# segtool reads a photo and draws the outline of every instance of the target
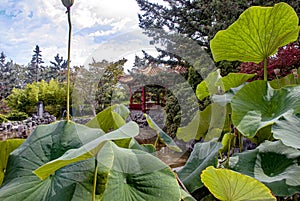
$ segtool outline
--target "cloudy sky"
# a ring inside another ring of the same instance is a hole
[[[72,10],[72,22],[73,26],[72,51],[71,55],[72,65],[82,65],[86,63],[89,58],[94,57],[97,61],[101,59],[113,59],[129,54],[134,54],[136,49],[148,48],[148,41],[144,39],[138,26],[138,19],[137,14],[139,9],[135,0],[75,0]],[[33,51],[37,44],[41,48],[43,59],[48,66],[49,60],[53,60],[54,56],[58,53],[66,59],[67,57],[67,41],[68,29],[66,9],[62,4],[60,0],[1,0],[0,11],[0,51],[6,53],[7,59],[11,59],[16,63],[25,65],[29,63],[32,57]]]

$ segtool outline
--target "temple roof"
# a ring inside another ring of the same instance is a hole
[[[147,66],[147,67],[140,69],[139,68],[133,69],[133,73],[141,74],[147,76],[154,76],[161,72],[178,73],[178,74],[187,72],[187,70],[185,67],[177,66],[173,68],[172,69],[168,67],[154,66]],[[132,82],[134,79],[135,78],[131,75],[125,75],[119,77],[119,81],[126,84]]]

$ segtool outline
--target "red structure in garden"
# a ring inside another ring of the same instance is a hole
[[[158,66],[151,66],[151,65],[141,69],[134,69],[131,75],[127,75],[119,77],[119,82],[126,84],[129,88],[130,94],[130,98],[129,109],[134,110],[140,110],[144,113],[151,109],[155,109],[160,106],[163,107],[165,106],[165,94],[168,87],[174,83],[170,82],[167,84],[160,84],[160,81],[167,78],[164,75],[170,74],[175,72],[178,76],[178,74],[186,72],[186,68],[178,66],[172,69],[170,68]]]

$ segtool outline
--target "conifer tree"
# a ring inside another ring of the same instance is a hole
[[[52,79],[58,79],[59,82],[62,82],[66,80],[66,79],[67,61],[63,59],[63,57],[58,54],[54,57],[54,61],[50,61],[51,65],[52,64],[49,68],[46,79],[48,81]]]
[[[174,65],[185,64],[178,55],[173,55],[167,50],[174,48],[174,44],[176,44],[176,37],[169,37],[173,34],[179,34],[194,41],[210,54],[210,49],[209,42],[219,30],[225,29],[236,20],[243,11],[251,6],[272,6],[276,3],[282,2],[286,2],[293,7],[300,17],[300,5],[298,0],[271,0],[267,1],[257,0],[248,1],[244,0],[227,0],[223,1],[207,0],[163,0],[154,2],[150,0],[136,0],[141,10],[139,17],[139,25],[152,40],[151,43],[156,44],[162,44],[166,47],[166,51],[160,50],[161,54],[158,58],[164,58],[159,61],[167,60],[165,58],[170,58],[169,62],[178,62]],[[238,63],[219,62],[216,67],[221,68],[223,74],[226,74],[236,68],[240,64]],[[148,59],[155,59],[148,55]]]
[[[42,74],[45,69],[45,67],[40,64],[43,64],[44,62],[42,59],[41,51],[38,45],[37,44],[34,50],[33,49],[34,55],[33,53],[31,62],[28,67],[27,78],[27,83],[37,82],[41,80],[42,80]]]
[[[0,61],[2,68],[5,64],[5,62],[6,56],[3,51],[2,51],[0,55]]]

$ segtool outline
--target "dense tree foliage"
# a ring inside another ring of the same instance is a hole
[[[27,84],[24,89],[20,89],[14,88],[11,93],[6,99],[7,105],[14,110],[24,112],[28,114],[36,113],[36,107],[38,102],[41,101],[44,103],[45,110],[54,115],[59,116],[62,108],[65,108],[66,101],[66,84],[62,84],[57,81],[52,79],[49,83],[43,81],[39,82],[35,82],[31,84]]]
[[[0,79],[0,100],[6,98],[11,92],[13,88],[17,88],[22,89],[28,84],[38,81],[44,80],[48,82],[52,79],[58,80],[58,82],[64,82],[66,78],[66,72],[67,62],[63,58],[63,57],[58,54],[54,57],[54,61],[50,61],[50,65],[41,65],[44,63],[42,59],[41,51],[38,45],[34,48],[34,54],[30,63],[26,66],[17,64],[12,60],[6,62],[6,54],[2,51],[0,54],[0,72],[1,70]],[[72,75],[74,78],[75,70],[73,70]]]
[[[123,66],[126,61],[125,59],[115,62],[110,62],[103,60],[99,62],[93,59],[92,63],[87,67],[81,66],[77,71],[77,75],[74,81],[74,90],[72,95],[74,106],[77,110],[77,115],[91,114],[96,115],[97,111],[101,111],[108,105],[111,103],[113,92],[116,92],[117,86],[118,77],[123,74]]]
[[[1,62],[0,71],[1,71],[0,78],[0,99],[3,99],[7,97],[11,92],[11,91],[14,87],[17,88],[22,88],[24,85],[24,77],[23,70],[24,70],[23,66],[21,66],[15,63],[11,60],[12,61],[5,62],[5,56]]]
[[[118,96],[118,91],[119,87],[118,84],[117,86],[119,77],[124,74],[124,65],[127,60],[125,58],[114,63],[112,63],[106,67],[98,83],[98,85],[96,93],[96,101],[98,102],[99,106],[98,111],[102,111],[104,109],[108,106],[110,106],[113,98],[116,98],[112,96]],[[91,65],[97,65],[97,63],[95,63]]]
[[[267,1],[257,0],[250,1],[242,0],[209,1],[197,0],[163,0],[158,2],[154,2],[150,0],[136,0],[141,10],[139,14],[139,26],[143,29],[145,34],[152,38],[151,44],[161,45],[165,48],[156,48],[160,54],[156,58],[145,52],[143,58],[136,57],[135,62],[136,67],[141,67],[149,65],[151,63],[162,63],[168,66],[174,67],[179,65],[188,68],[188,73],[183,75],[194,90],[206,74],[201,71],[211,68],[208,65],[214,65],[221,69],[221,74],[225,75],[231,72],[236,72],[239,70],[240,62],[233,62],[223,61],[213,64],[206,62],[209,59],[204,55],[197,52],[195,46],[202,47],[206,54],[211,56],[210,41],[215,35],[220,30],[226,29],[230,25],[237,19],[242,12],[251,6],[271,6],[282,1],[278,0],[271,0]],[[169,134],[173,134],[179,125],[181,115],[178,103],[172,93],[167,93],[166,104],[165,108],[167,113],[166,126]],[[299,1],[284,1],[291,5],[296,11],[299,17],[300,13],[300,6]],[[192,57],[199,57],[199,61],[204,60],[200,65],[196,66],[186,58],[190,59]],[[210,100],[199,101],[199,107],[202,111]],[[187,43],[185,43],[185,39],[181,38],[186,38]],[[183,123],[186,120],[182,119]]]
[[[270,1],[255,0],[251,1],[241,0],[211,1],[195,0],[163,0],[157,3],[154,3],[149,0],[136,0],[141,10],[139,17],[139,25],[152,40],[152,44],[161,44],[166,47],[166,51],[161,51],[161,58],[170,57],[169,63],[173,63],[177,61],[176,65],[184,63],[179,55],[175,55],[171,53],[168,50],[172,49],[177,42],[175,37],[171,36],[174,34],[179,34],[183,37],[186,37],[195,41],[209,53],[210,53],[210,49],[209,42],[219,30],[225,29],[236,20],[243,11],[249,7],[258,5],[265,6],[270,6],[283,1],[277,0],[268,0]],[[234,70],[238,67],[239,63],[220,62],[216,65],[221,68],[223,75]],[[287,2],[295,9],[299,17],[300,13],[300,5],[298,0],[288,1],[284,0],[283,2]],[[145,55],[150,59],[149,55]]]

